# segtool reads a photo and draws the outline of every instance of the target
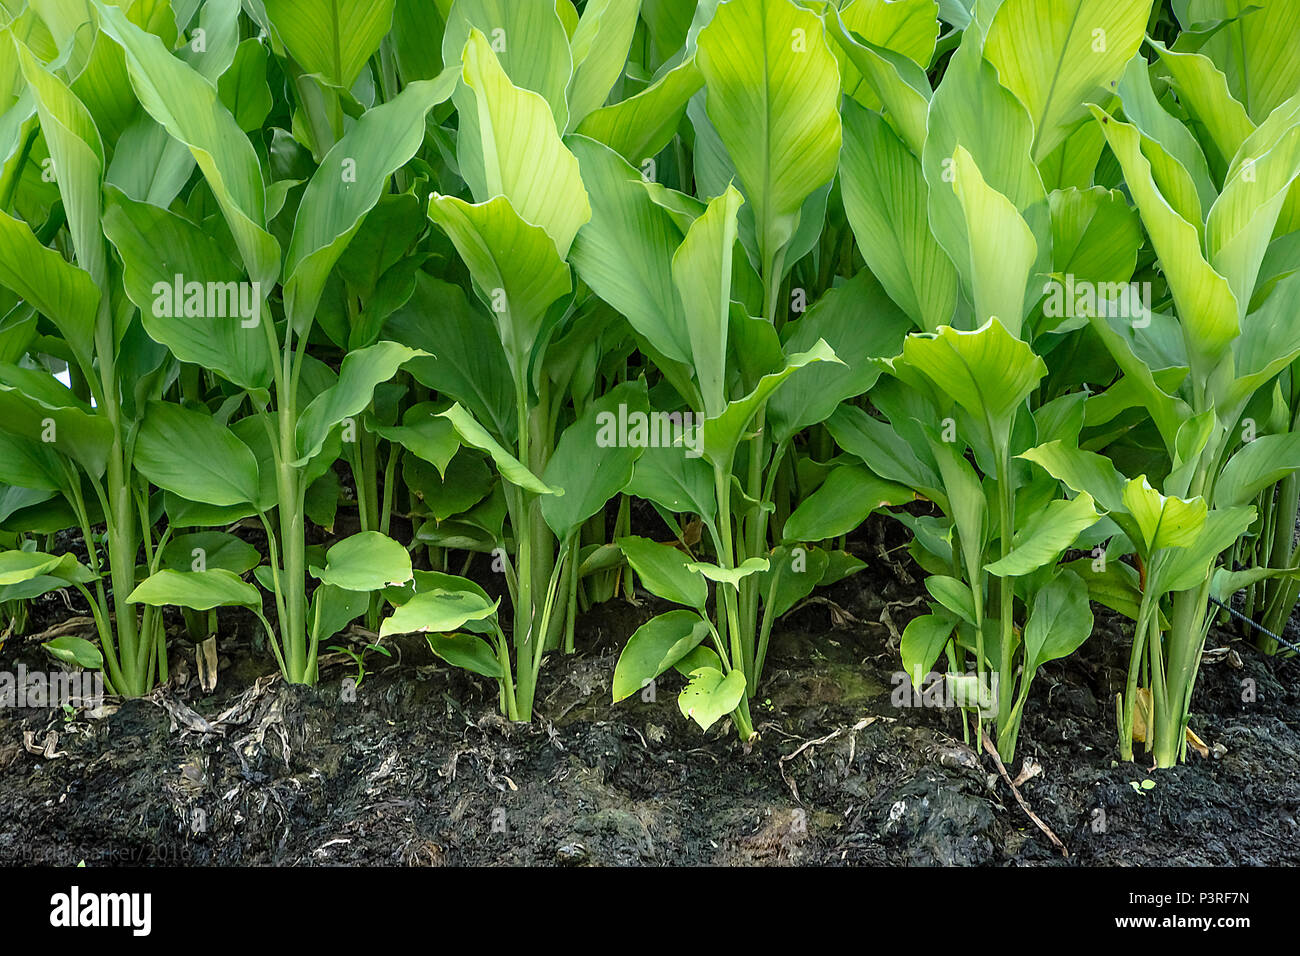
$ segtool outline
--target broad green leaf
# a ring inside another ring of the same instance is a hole
[[[75,405],[56,407],[44,403],[28,389],[16,388],[0,383],[0,430],[46,445],[77,462],[89,476],[98,477],[103,474],[113,443],[113,427],[105,416],[88,412]],[[0,370],[0,376],[9,377]]]
[[[279,272],[279,245],[266,229],[266,192],[255,150],[232,115],[220,101],[215,87],[194,69],[169,53],[159,38],[136,27],[121,9],[96,1],[103,30],[124,48],[131,82],[144,109],[176,139],[188,146],[204,175],[228,223],[250,278],[269,291]]]
[[[693,57],[671,69],[642,91],[626,99],[595,110],[587,115],[577,126],[576,132],[604,144],[636,167],[655,156],[670,143],[680,123],[689,100],[704,84],[703,78]]]
[[[1186,547],[1197,539],[1205,525],[1206,515],[1206,504],[1203,498],[1185,499],[1163,495],[1150,486],[1144,475],[1129,481],[1124,490],[1123,501],[1126,508],[1133,517],[1141,535],[1141,545],[1147,555],[1164,548]]]
[[[734,670],[725,675],[713,668],[705,667],[692,672],[687,687],[679,694],[678,703],[682,715],[694,720],[703,730],[707,730],[719,719],[737,708],[746,694],[746,681],[743,671]]]
[[[706,81],[708,115],[730,157],[755,216],[759,265],[767,281],[775,283],[778,258],[794,237],[805,200],[834,176],[841,143],[839,70],[826,42],[822,22],[816,15],[787,0],[730,0],[719,5],[713,18],[698,36],[697,64]]]
[[[675,610],[656,616],[637,629],[629,639],[616,664],[612,682],[612,702],[616,703],[636,693],[676,664],[709,636],[709,624],[693,611]]]
[[[425,118],[429,111],[451,95],[460,72],[451,68],[434,80],[411,82],[392,101],[365,112],[348,133],[331,148],[303,193],[285,263],[284,301],[286,313],[296,329],[305,329],[314,315],[330,272],[383,192],[389,176],[407,162],[422,145],[425,134]]]
[[[970,154],[988,187],[1007,198],[1029,227],[1038,247],[1038,262],[1034,271],[1046,271],[1050,258],[1050,226],[1043,178],[1030,156],[1034,131],[1028,112],[1016,97],[998,82],[996,69],[982,57],[978,31],[968,30],[950,61],[943,79],[931,98],[922,163],[929,190],[930,229],[955,265],[971,261],[971,244],[986,241],[982,233],[969,234],[961,201],[954,187],[956,174],[953,163],[958,145]]]
[[[1013,336],[1019,337],[1027,302],[1038,298],[1037,290],[1031,288],[1031,275],[1039,250],[1031,230],[1009,199],[987,184],[969,152],[959,145],[954,155],[954,188],[961,203],[968,235],[978,238],[970,243],[970,260],[957,263],[969,290],[979,325],[996,317]]]
[[[16,41],[14,47],[22,73],[34,97],[43,135],[52,160],[78,262],[99,285],[107,282],[107,261],[100,224],[101,190],[104,167],[104,152],[98,129],[85,106],[60,78],[40,64],[24,44]]]
[[[991,431],[990,440],[997,441],[999,432],[1009,429],[1012,417],[1046,374],[1046,365],[1027,344],[1010,334],[998,318],[990,318],[975,332],[963,332],[944,326],[933,335],[915,334],[908,337],[903,346],[902,362],[927,376],[940,395],[947,395],[976,420],[986,424]]]
[[[715,464],[730,464],[738,446],[755,415],[773,393],[798,369],[816,362],[840,362],[826,341],[819,339],[810,349],[787,357],[785,366],[780,371],[765,375],[748,395],[729,403],[719,416],[706,419],[702,426],[702,446],[705,457]]]
[[[885,18],[877,18],[861,24],[848,24],[840,17],[828,19],[828,28],[839,63],[845,92],[859,105],[874,115],[882,105],[899,138],[917,159],[924,149],[929,101],[932,94],[927,76],[921,66],[903,54],[871,41],[867,34],[880,35],[872,31],[872,24],[880,25]],[[849,14],[872,8],[880,9],[882,0],[855,3],[844,12]],[[915,0],[907,0],[907,5],[917,9]],[[904,6],[890,2],[889,6]],[[848,33],[851,28],[858,36]]]
[[[789,441],[802,429],[826,420],[848,399],[864,394],[877,382],[883,368],[880,360],[897,355],[913,323],[890,301],[869,270],[863,269],[856,277],[826,292],[803,318],[787,325],[784,331],[784,348],[793,353],[812,347],[819,338],[829,344],[842,364],[822,363],[799,370],[769,399],[768,416],[775,439]]]
[[[567,8],[577,22],[577,15],[571,3],[548,0],[458,0],[451,5],[441,42],[444,63],[459,63],[474,29],[484,34],[513,85],[542,95],[554,117],[553,125],[561,131],[567,126],[568,112],[567,93],[573,70],[569,34],[559,14]],[[459,145],[460,160],[472,189],[478,190],[482,184],[477,180],[482,160],[472,93],[464,87],[455,97],[462,136]]]
[[[957,299],[957,273],[952,263],[934,238],[927,221],[928,190],[919,160],[908,150],[880,116],[849,101],[844,106],[844,145],[841,161],[841,185],[846,214],[859,241],[858,246],[871,269],[892,298],[920,328],[928,331],[951,322]]]
[[[294,444],[299,458],[292,464],[297,467],[305,464],[321,452],[331,428],[346,418],[360,414],[370,403],[377,385],[390,380],[405,363],[423,354],[406,346],[391,342],[380,342],[370,347],[350,352],[343,360],[337,382],[316,396],[300,414]]]
[[[647,448],[636,462],[632,479],[626,489],[627,494],[655,503],[672,512],[697,514],[710,521],[717,510],[713,471],[702,458],[686,454],[682,448],[661,446]]]
[[[1056,574],[1034,597],[1031,610],[1024,629],[1025,656],[1028,679],[1032,680],[1033,673],[1045,663],[1066,657],[1079,648],[1092,633],[1093,617],[1088,602],[1088,589],[1078,576],[1067,570]]]
[[[100,293],[88,273],[64,260],[56,251],[42,246],[26,224],[0,211],[0,284],[14,292],[56,325],[83,366],[88,368],[93,347],[94,328]]]
[[[1300,10],[1287,0],[1190,0],[1186,5],[1186,25],[1221,20],[1229,21],[1206,40],[1199,50],[1219,66],[1234,97],[1242,103],[1252,120],[1259,124],[1280,104],[1300,89],[1300,64],[1293,52],[1300,47]]]
[[[645,587],[660,598],[702,610],[707,600],[708,592],[704,577],[689,569],[691,562],[687,555],[670,545],[662,544],[637,536],[619,537],[616,542]]]
[[[984,56],[997,68],[1000,82],[1020,99],[1031,115],[1035,132],[1033,158],[1039,162],[1064,140],[1070,128],[1086,118],[1084,103],[1104,101],[1143,42],[1152,0],[1115,3],[1110,0],[1005,0],[994,14],[985,39]]]
[[[1194,119],[1203,124],[1209,134],[1209,142],[1215,146],[1224,162],[1230,161],[1255,126],[1241,104],[1229,91],[1226,78],[1210,58],[1200,53],[1186,53],[1168,49],[1158,41],[1150,40],[1150,44],[1173,79],[1181,102]]]
[[[864,467],[856,465],[842,465],[833,469],[819,488],[803,500],[786,521],[782,533],[785,540],[815,542],[845,535],[858,528],[871,513],[887,506],[904,504],[915,499],[914,493],[903,486],[880,478]]]
[[[1285,434],[1261,436],[1247,443],[1231,457],[1223,469],[1214,487],[1214,502],[1216,509],[1248,504],[1263,490],[1281,481],[1300,467],[1300,432],[1290,432]]]
[[[1240,538],[1255,519],[1255,509],[1249,505],[1231,508],[1210,510],[1205,516],[1198,533],[1183,547],[1169,551],[1159,566],[1157,586],[1161,593],[1182,591],[1200,587],[1211,573],[1215,561]]]
[[[329,85],[342,90],[351,88],[358,75],[391,28],[395,0],[263,0],[267,15],[288,52],[305,73],[316,75]]]
[[[1110,460],[1096,453],[1082,450],[1058,439],[1030,449],[1017,457],[1035,462],[1076,493],[1088,495],[1108,512],[1114,513],[1128,510],[1123,500],[1127,481]]]
[[[218,607],[240,606],[260,609],[262,601],[258,590],[235,574],[224,569],[213,569],[205,571],[179,571],[164,569],[156,572],[138,585],[127,598],[127,602],[157,607],[174,606],[203,611]]]
[[[482,184],[478,187],[469,177],[478,203],[503,195],[524,222],[541,228],[550,237],[561,260],[567,256],[576,233],[591,217],[591,208],[579,172],[578,161],[561,141],[552,112],[543,96],[513,84],[499,62],[486,36],[474,29],[464,50],[464,81],[473,92],[478,133],[482,147]]]
[[[1044,508],[1031,514],[1016,533],[1011,548],[1005,556],[984,566],[986,572],[1000,577],[1007,576],[1017,577],[1025,575],[1057,559],[1063,551],[1072,546],[1080,534],[1099,520],[1100,516],[1095,510],[1093,498],[1084,491],[1071,500],[1055,499]]]
[[[55,658],[69,664],[73,664],[88,670],[98,670],[103,668],[103,657],[101,651],[89,641],[72,635],[64,635],[43,643],[42,646]]]
[[[439,633],[455,631],[470,622],[484,620],[495,614],[499,603],[489,601],[483,596],[472,591],[440,588],[417,594],[401,606],[381,624],[380,637],[409,633]]]
[[[327,553],[325,568],[312,568],[312,574],[325,584],[351,591],[377,591],[388,587],[401,585],[412,579],[411,555],[401,544],[378,532],[362,531],[349,537],[332,546]]]
[[[688,363],[692,356],[685,311],[673,281],[673,259],[683,235],[668,212],[653,200],[643,185],[642,176],[610,149],[581,136],[569,137],[569,145],[578,160],[591,199],[592,219],[578,232],[569,257],[579,276],[598,296],[627,318],[628,322],[657,352],[676,362]]]
[[[163,548],[162,561],[164,566],[174,570],[194,570],[224,569],[236,574],[244,574],[256,567],[260,562],[260,557],[255,547],[232,534],[214,531],[177,535]]]
[[[637,381],[618,386],[587,407],[579,419],[561,434],[542,477],[545,482],[564,491],[562,495],[542,499],[541,510],[546,523],[562,542],[626,487],[644,447],[622,441],[618,425],[628,414],[648,415],[649,409],[645,382]]]
[[[962,581],[948,575],[932,575],[925,580],[925,586],[935,600],[973,627],[976,623],[973,594],[969,585]]]
[[[512,363],[521,368],[538,336],[546,308],[572,289],[572,278],[551,237],[542,227],[526,222],[503,195],[474,206],[460,199],[435,194],[429,205],[429,216],[449,235],[473,277],[479,294],[497,319],[499,337]]]
[[[375,433],[386,440],[400,444],[405,450],[434,465],[441,475],[445,476],[448,465],[461,446],[458,435],[450,421],[436,415],[436,404],[426,402],[412,406],[403,414],[403,424],[399,426],[374,425],[372,429]]]
[[[368,592],[351,591],[328,585],[321,585],[312,593],[308,615],[310,637],[318,642],[331,638],[367,611],[370,605],[370,596]]]
[[[259,496],[259,472],[257,459],[247,445],[209,415],[166,402],[151,402],[137,436],[134,464],[142,475],[159,487],[191,500],[209,505],[228,506],[257,501]]]
[[[837,575],[836,581],[854,572],[850,568],[853,559],[844,552],[829,552],[825,549],[805,547],[800,545],[781,545],[770,552],[768,570],[759,573],[756,579],[757,589],[763,602],[765,618],[774,620],[785,614],[817,587],[828,584],[827,577]],[[835,566],[832,574],[832,554]]]
[[[472,634],[455,633],[453,634],[430,634],[427,638],[429,646],[432,652],[447,663],[465,670],[498,680],[502,678],[502,664],[489,644],[481,638]]]
[[[574,69],[568,92],[569,117],[566,128],[571,131],[590,113],[604,104],[627,63],[629,50],[638,21],[641,0],[590,0],[585,7],[571,41]]]
[[[955,619],[945,614],[923,614],[912,619],[903,630],[900,642],[900,655],[904,668],[910,677],[913,688],[920,690],[923,681],[941,655],[956,625]]]
[[[737,214],[743,200],[739,191],[730,186],[726,192],[712,201],[703,215],[693,224],[672,260],[672,276],[685,310],[687,332],[691,349],[691,356],[704,405],[704,413],[711,418],[721,414],[726,404],[727,340],[731,297],[732,259],[737,236]]]
[[[750,576],[768,571],[770,567],[768,558],[752,557],[743,561],[740,565],[729,568],[706,562],[691,562],[686,565],[687,570],[701,575],[705,578],[719,584],[726,584],[737,589],[741,581]]]
[[[1239,318],[1245,318],[1260,268],[1284,202],[1300,171],[1300,97],[1299,93],[1282,106],[1245,140],[1232,166],[1222,192],[1210,210],[1206,222],[1205,243],[1208,260],[1227,280],[1239,307]]]
[[[826,426],[839,447],[862,460],[872,471],[890,481],[899,483],[915,490],[938,504],[941,510],[947,510],[947,499],[942,489],[940,476],[911,449],[887,423],[871,417],[863,409],[850,405],[843,405],[827,420]]]
[[[453,404],[450,408],[438,414],[452,422],[463,442],[489,454],[504,478],[516,486],[536,494],[563,495],[563,489],[550,486],[535,475],[497,442],[458,404]]]
[[[124,289],[140,311],[142,323],[151,338],[171,351],[181,361],[213,370],[238,386],[250,389],[267,387],[271,383],[273,358],[261,321],[271,321],[262,292],[242,280],[242,272],[203,228],[158,206],[132,200],[115,188],[109,188],[103,228],[124,262]]]

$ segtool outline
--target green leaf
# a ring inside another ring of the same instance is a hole
[[[716,511],[714,480],[712,470],[702,458],[693,457],[677,447],[647,448],[636,462],[632,479],[625,490],[628,494],[657,504],[674,513],[689,512],[710,520]]]
[[[1070,500],[1059,499],[1049,502],[1046,507],[1029,515],[1015,535],[1013,546],[1004,557],[985,566],[985,572],[1001,577],[1007,576],[1016,577],[1025,575],[1055,560],[1074,543],[1079,534],[1097,522],[1101,516],[1095,511],[1093,499],[1085,492]]]
[[[641,0],[590,0],[584,9],[571,41],[574,69],[568,92],[569,116],[566,129],[573,130],[582,119],[604,104],[627,63],[629,51],[638,22]]]
[[[737,214],[744,199],[734,187],[729,187],[722,195],[714,199],[691,227],[672,260],[672,276],[685,309],[686,327],[691,349],[691,357],[707,417],[721,415],[726,403],[727,339],[731,298],[732,258],[737,236]]]
[[[730,157],[755,217],[760,270],[770,283],[780,277],[771,275],[780,255],[794,237],[805,200],[835,175],[841,143],[839,69],[825,41],[823,24],[815,14],[786,0],[731,0],[718,6],[713,18],[698,36],[697,62],[707,86],[707,113]]]
[[[156,572],[137,586],[127,598],[127,602],[157,607],[176,606],[201,611],[219,607],[239,606],[260,609],[262,601],[258,590],[235,574],[224,569],[212,569],[205,571],[179,571],[164,569]]]
[[[1279,482],[1300,468],[1300,432],[1291,432],[1281,435],[1265,435],[1247,443],[1233,455],[1224,467],[1214,487],[1214,502],[1217,509],[1250,503],[1261,491]]]
[[[675,610],[654,617],[637,629],[629,639],[617,662],[612,682],[612,702],[616,703],[636,693],[676,664],[705,640],[709,634],[709,624],[693,611]]]
[[[55,250],[43,247],[26,224],[0,210],[0,284],[22,298],[54,323],[84,367],[90,367],[95,324],[100,292],[87,272],[67,262]]]
[[[1183,328],[1189,356],[1200,374],[1207,374],[1240,332],[1238,303],[1226,279],[1210,265],[1202,254],[1197,229],[1171,208],[1152,180],[1151,165],[1142,153],[1139,133],[1134,126],[1119,121],[1094,106],[1089,108],[1103,127],[1109,144],[1124,171],[1125,183],[1139,210],[1173,296]]]
[[[833,469],[819,488],[802,501],[786,521],[782,534],[785,540],[815,542],[845,535],[856,529],[873,512],[885,507],[904,504],[915,499],[913,492],[904,486],[880,478],[864,467],[857,465],[842,465]]]
[[[93,644],[85,639],[70,635],[65,635],[41,644],[53,657],[66,663],[73,664],[88,670],[98,670],[103,668],[103,657],[101,651]]]
[[[350,89],[365,64],[376,51],[393,23],[394,0],[263,0],[267,15],[288,52],[305,73],[316,75],[329,85],[342,90]]]
[[[150,402],[137,438],[134,465],[142,475],[159,487],[193,501],[211,505],[227,506],[259,501],[259,467],[253,452],[230,431],[208,415],[165,402]]]
[[[669,70],[642,91],[622,101],[594,110],[579,123],[575,132],[604,144],[635,167],[655,156],[672,141],[690,99],[703,86],[704,80],[693,56]]]
[[[438,415],[450,420],[464,443],[489,454],[504,478],[518,487],[536,494],[553,495],[564,495],[563,489],[550,486],[535,475],[497,442],[457,403]]]
[[[353,535],[332,546],[326,554],[326,564],[323,569],[312,568],[312,574],[325,584],[346,590],[369,592],[404,584],[412,579],[411,555],[401,544],[378,532],[364,531]]]
[[[1035,129],[1033,159],[1039,162],[1065,139],[1070,129],[1086,118],[1084,103],[1104,101],[1143,42],[1152,0],[1117,3],[1106,0],[1005,0],[993,16],[985,38],[984,56],[997,68],[1000,82],[1020,99],[1030,113]]]
[[[580,418],[561,435],[542,477],[547,484],[563,489],[564,495],[544,497],[541,504],[542,516],[560,541],[565,540],[582,524],[627,486],[643,447],[621,443],[617,425],[624,414],[648,414],[649,408],[645,382],[625,382],[589,405]]]
[[[556,119],[543,96],[513,84],[499,62],[488,39],[478,30],[471,31],[464,53],[464,81],[473,92],[482,154],[482,185],[475,185],[474,176],[463,169],[479,203],[503,195],[525,223],[542,228],[551,239],[561,260],[566,257],[578,229],[590,219],[591,211],[576,159],[563,144],[556,129]]]
[[[320,585],[312,594],[308,616],[311,637],[318,642],[332,637],[367,611],[370,606],[370,595],[366,592],[346,590],[328,585]]]
[[[437,404],[430,402],[425,402],[410,406],[403,415],[403,424],[399,426],[374,425],[372,429],[375,434],[389,441],[400,444],[405,450],[434,465],[440,475],[445,476],[448,465],[461,446],[459,437],[450,421],[436,415]]]
[[[130,79],[142,106],[170,135],[190,148],[228,223],[250,277],[268,292],[279,272],[279,245],[266,229],[266,195],[261,169],[254,149],[232,115],[220,101],[215,86],[181,60],[171,55],[158,37],[145,32],[130,21],[124,11],[95,0],[103,30],[124,48]]]
[[[428,634],[427,641],[432,652],[447,663],[479,675],[496,679],[502,679],[502,664],[490,645],[480,637],[466,633],[443,634]]]
[[[270,321],[260,290],[252,290],[242,280],[242,272],[224,253],[216,241],[202,227],[155,205],[134,201],[112,186],[107,191],[108,206],[104,218],[104,231],[124,260],[124,289],[140,311],[141,320],[150,338],[169,349],[180,361],[211,369],[238,386],[251,389],[268,387],[272,378],[273,357],[261,321]],[[243,316],[242,305],[250,298],[255,318]]]
[[[865,393],[877,382],[883,366],[878,360],[897,355],[912,324],[906,315],[890,301],[868,268],[863,270],[854,278],[826,292],[803,318],[787,324],[783,332],[786,352],[799,352],[812,348],[819,339],[828,343],[841,363],[818,363],[799,370],[770,398],[767,411],[775,441],[789,441],[804,428],[827,420],[848,399]]]
[[[479,295],[492,311],[498,323],[498,334],[512,363],[521,367],[537,339],[547,307],[572,289],[572,278],[551,237],[543,228],[525,221],[505,196],[500,196],[474,206],[458,198],[435,195],[429,205],[429,216],[448,234],[473,277]]]
[[[997,441],[999,432],[1009,429],[1012,417],[1047,373],[1046,365],[1027,344],[1010,334],[1000,320],[991,317],[977,331],[965,332],[942,326],[935,335],[917,334],[909,336],[903,346],[902,362],[926,375],[940,395],[947,395],[976,420],[988,426],[991,440]]]
[[[715,417],[707,419],[701,427],[704,455],[713,463],[730,465],[736,449],[743,437],[745,430],[768,398],[798,369],[815,362],[840,362],[827,342],[819,339],[810,349],[788,357],[782,370],[764,376],[749,394],[728,404],[722,413]]]
[[[935,614],[923,614],[912,619],[903,630],[900,643],[900,654],[904,668],[911,678],[912,686],[919,690],[923,681],[941,655],[957,623],[951,616]]]
[[[925,580],[925,586],[932,596],[944,607],[972,626],[976,626],[973,594],[969,585],[962,581],[947,575],[932,575]]]
[[[617,544],[646,588],[663,599],[702,610],[707,602],[708,590],[704,578],[693,570],[688,556],[670,545],[662,544],[637,536],[627,536],[616,539]]]
[[[299,457],[292,465],[299,468],[320,453],[332,428],[346,418],[360,414],[370,403],[377,386],[392,379],[397,370],[410,360],[424,354],[408,347],[394,342],[381,342],[369,347],[349,352],[343,360],[337,382],[316,396],[304,410],[298,420],[295,438],[295,448]]]
[[[390,175],[412,158],[425,140],[425,117],[433,107],[449,98],[460,74],[454,67],[433,80],[411,82],[393,100],[365,112],[347,134],[329,151],[303,193],[286,258],[284,293],[285,311],[295,329],[303,330],[314,316],[330,272],[382,194]]]
[[[853,559],[844,552],[831,552],[818,548],[809,548],[797,545],[781,545],[770,553],[768,571],[760,572],[757,581],[757,590],[763,602],[765,618],[774,620],[782,616],[813,591],[815,587],[825,585],[832,569],[831,554],[835,555],[835,573],[846,577]]]
[[[655,202],[643,184],[642,175],[611,150],[581,136],[570,137],[569,146],[578,159],[591,201],[592,219],[578,232],[569,257],[580,278],[602,299],[622,314],[658,353],[675,362],[690,363],[691,345],[684,308],[673,281],[674,255],[683,237],[669,212]]]
[[[768,571],[770,567],[768,558],[750,557],[737,566],[729,568],[706,562],[691,562],[685,566],[687,570],[701,575],[705,578],[720,584],[727,584],[734,588],[738,588],[741,581],[746,577]]]
[[[1134,543],[1145,547],[1145,553],[1149,555],[1160,549],[1188,546],[1199,537],[1205,524],[1207,508],[1204,499],[1199,497],[1190,500],[1164,495],[1152,488],[1144,475],[1127,482],[1123,494],[1125,509],[1132,515],[1141,535],[1141,540]]]
[[[703,730],[707,730],[719,719],[736,709],[746,695],[746,681],[743,671],[733,670],[724,676],[721,671],[707,666],[691,672],[688,686],[680,693],[678,700],[679,709],[684,716],[695,721]]]
[[[847,100],[844,110],[844,146],[841,162],[841,181],[845,210],[867,264],[889,294],[920,328],[929,331],[951,322],[957,299],[957,271],[929,229],[927,216],[928,190],[919,160],[907,148],[881,116]]]
[[[987,184],[970,153],[959,144],[954,154],[954,188],[961,203],[968,235],[979,237],[969,244],[969,260],[957,262],[969,289],[979,324],[997,317],[1013,336],[1019,337],[1027,303],[1038,299],[1039,291],[1030,281],[1039,250],[1030,227],[1009,199]]]
[[[1241,537],[1255,519],[1255,509],[1249,505],[1229,508],[1210,510],[1187,545],[1167,552],[1157,571],[1157,585],[1161,593],[1182,591],[1200,587],[1209,577],[1214,562]]]
[[[383,638],[395,634],[416,633],[438,633],[455,631],[470,622],[485,620],[496,613],[499,602],[492,602],[472,591],[437,588],[433,590],[419,593],[401,606],[381,624],[380,634]]]
[[[256,567],[260,562],[260,557],[255,547],[232,534],[214,531],[176,535],[162,551],[162,566],[175,570],[194,570],[223,569],[236,574],[244,574]]]
[[[1045,663],[1066,657],[1079,648],[1091,634],[1094,619],[1089,605],[1088,590],[1083,581],[1071,571],[1066,570],[1055,575],[1034,597],[1032,608],[1024,629],[1025,655],[1028,679],[1032,680],[1033,673]]]

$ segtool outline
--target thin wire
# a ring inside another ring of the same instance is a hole
[[[1211,596],[1210,601],[1236,618],[1248,624],[1273,640],[1295,652],[1300,654],[1300,647],[1290,642],[1259,624],[1252,619],[1219,600]]]

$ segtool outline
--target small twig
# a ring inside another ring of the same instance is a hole
[[[978,732],[982,740],[983,747],[993,759],[1001,776],[1011,790],[1017,802],[1023,811],[1060,851],[1063,857],[1068,858],[1069,854],[1065,846],[1049,827],[1036,815],[1020,793],[1017,787],[1010,777],[997,751],[989,737],[977,724]]]
[[[778,761],[778,768],[781,775],[789,787],[796,802],[803,804],[795,782],[785,773],[785,764],[795,758],[808,749],[828,743],[847,733],[854,735],[852,739],[854,750],[856,745],[856,733],[880,719],[890,719],[877,716],[870,716],[861,719],[851,727],[841,727],[825,737],[806,741],[791,753],[780,757]]]

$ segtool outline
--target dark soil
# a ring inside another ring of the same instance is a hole
[[[703,735],[676,708],[677,675],[662,678],[654,701],[608,702],[613,664],[627,636],[657,608],[614,600],[582,618],[576,656],[555,655],[544,667],[536,722],[515,726],[498,717],[493,685],[437,663],[420,640],[399,641],[391,659],[369,655],[370,673],[353,696],[344,682],[356,668],[335,654],[316,689],[286,686],[249,647],[250,629],[237,619],[224,639],[218,693],[201,694],[188,644],[173,643],[173,683],[149,699],[110,703],[100,718],[48,710],[0,710],[0,863],[360,864],[552,864],[1223,865],[1300,863],[1300,662],[1266,658],[1231,633],[1215,630],[1209,643],[1230,648],[1202,667],[1192,727],[1216,755],[1161,772],[1115,761],[1113,696],[1122,681],[1129,627],[1099,611],[1097,633],[1073,659],[1046,666],[1035,683],[1012,777],[1040,768],[1019,786],[1026,801],[1069,849],[1064,859],[1018,804],[990,757],[964,744],[956,710],[894,707],[890,698],[899,631],[920,608],[918,583],[878,563],[789,615],[774,637],[767,678],[753,715],[762,738],[746,750],[725,720]],[[0,656],[0,669],[49,667],[38,645],[13,638]],[[73,610],[46,604],[40,628]]]

